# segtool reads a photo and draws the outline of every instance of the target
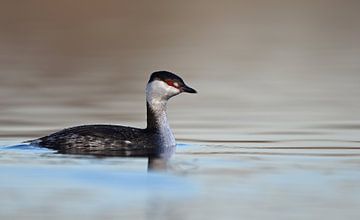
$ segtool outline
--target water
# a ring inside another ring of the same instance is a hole
[[[319,1],[296,2],[269,1],[207,2],[199,1],[155,4],[114,1],[91,2],[65,1],[56,3],[44,1],[28,1],[20,5],[12,1],[2,1],[0,15],[0,219],[226,219],[359,219],[360,191],[360,86],[360,51],[359,4],[354,1]],[[183,94],[169,102],[169,119],[179,145],[166,173],[147,173],[147,159],[135,158],[97,158],[86,156],[59,155],[52,151],[19,144],[23,141],[41,136],[68,126],[97,123],[130,125],[137,127],[145,127],[145,105],[144,88],[150,72],[159,69],[166,69],[179,73],[188,84],[200,92],[195,95]]]

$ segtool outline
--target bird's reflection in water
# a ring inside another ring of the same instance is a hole
[[[148,160],[148,172],[156,172],[167,171],[169,167],[169,158],[153,157],[149,157]]]
[[[172,146],[165,149],[159,149],[152,155],[148,157],[148,172],[152,172],[152,171],[156,172],[167,171],[169,168],[169,161],[172,156],[175,152],[176,148],[176,146]]]

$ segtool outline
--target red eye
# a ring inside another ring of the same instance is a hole
[[[179,88],[179,84],[178,83],[171,80],[165,80],[166,83],[170,86],[174,87],[175,88]]]

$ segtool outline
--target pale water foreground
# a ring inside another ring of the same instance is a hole
[[[296,3],[289,1],[221,1],[221,4],[211,1],[165,2],[161,4],[114,1],[83,2],[78,1],[28,1],[19,4],[14,1],[3,2],[0,10],[0,220],[74,219],[78,220],[107,219],[253,219],[289,220],[296,219],[360,220],[360,43],[359,6],[356,1],[303,1]],[[25,140],[32,139],[69,126],[94,123],[117,124],[145,127],[145,113],[144,88],[150,72],[164,68],[179,73],[188,84],[199,91],[197,95],[183,94],[169,102],[169,119],[179,145],[168,172],[147,173],[147,159],[133,158],[98,158],[83,156],[60,155],[52,151],[19,144]]]
[[[303,149],[272,149],[266,150],[246,149],[216,145],[188,145],[179,145],[179,151],[170,164],[170,170],[165,173],[147,173],[147,160],[130,158],[94,158],[82,156],[70,156],[55,154],[51,151],[27,146],[1,147],[0,188],[0,207],[1,219],[158,219],[308,219],[359,219],[358,208],[360,204],[359,171],[360,159],[356,149],[350,150],[338,148],[325,150]]]

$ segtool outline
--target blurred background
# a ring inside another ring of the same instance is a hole
[[[0,219],[68,219],[75,215],[79,219],[117,219],[121,217],[136,219],[283,219],[359,219],[360,117],[360,2],[355,0],[253,0],[223,1],[205,0],[180,1],[64,0],[60,1],[30,0],[22,1],[0,0],[0,141],[2,145],[13,144],[67,127],[82,124],[103,123],[145,127],[145,86],[152,71],[167,70],[175,72],[200,93],[194,95],[184,94],[171,100],[168,111],[171,126],[180,145],[174,160],[176,178],[144,176],[144,161],[124,159],[94,159],[74,158],[35,151],[3,151],[0,155]],[[118,170],[132,173],[124,175]],[[136,197],[130,192],[137,191]]]
[[[359,128],[360,62],[360,4],[356,1],[317,0],[311,1],[149,1],[52,1],[30,0],[22,3],[2,0],[0,10],[0,131],[2,137],[12,137],[35,136],[67,126],[85,123],[126,123],[144,127],[145,116],[144,99],[144,88],[150,73],[156,70],[168,70],[178,73],[191,85],[199,90],[198,97],[184,95],[171,103],[170,116],[174,129],[182,137],[187,137],[186,128],[193,127],[191,134],[197,133],[195,138],[207,139],[208,132],[219,134],[218,139],[227,139],[253,131],[269,132],[278,125],[277,132],[301,129],[299,123],[318,123],[317,126],[350,129]]]

